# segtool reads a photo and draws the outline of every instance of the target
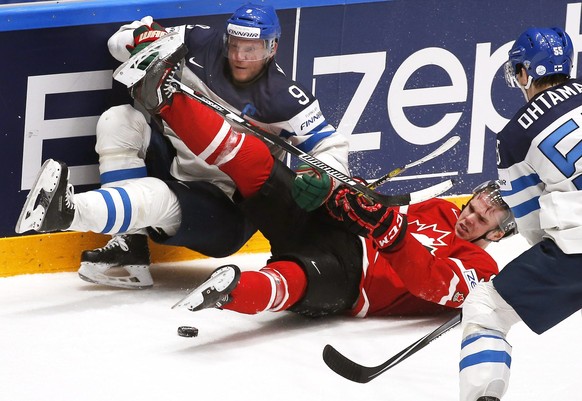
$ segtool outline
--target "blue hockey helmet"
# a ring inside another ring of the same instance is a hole
[[[259,5],[247,3],[235,11],[231,17],[227,20],[226,27],[226,34],[247,39],[251,39],[276,40],[280,38],[281,34],[281,29],[277,15],[274,8],[268,5]]]
[[[516,79],[517,65],[521,65],[527,70],[528,74],[534,80],[547,76],[557,74],[561,74],[569,76],[572,68],[573,48],[572,41],[565,31],[560,28],[555,27],[551,28],[536,28],[534,27],[527,30],[520,35],[509,52],[509,59],[504,66],[505,78],[509,87],[519,87]]]
[[[226,57],[231,58],[235,57],[242,60],[251,61],[269,59],[275,54],[276,45],[281,35],[281,29],[277,15],[273,7],[268,5],[259,5],[248,3],[236,10],[232,16],[226,21],[226,31],[224,35],[224,53]],[[265,44],[262,49],[242,44],[245,40],[263,40]]]

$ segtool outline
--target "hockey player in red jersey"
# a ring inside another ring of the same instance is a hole
[[[497,273],[497,264],[483,249],[492,241],[497,241],[514,230],[513,217],[501,199],[496,182],[488,182],[475,189],[473,197],[461,212],[452,202],[441,199],[434,199],[392,211],[396,217],[399,212],[408,223],[400,229],[401,241],[384,248],[372,232],[365,243],[367,256],[364,260],[358,302],[349,310],[354,316],[380,315],[426,314],[460,306],[471,289],[480,281],[487,281]],[[358,210],[360,197],[347,191],[342,200],[353,198],[349,209]]]
[[[497,182],[488,182],[475,189],[473,196],[462,211],[453,203],[442,199],[434,199],[417,204],[398,208],[388,208],[378,205],[367,205],[358,194],[344,187],[335,192],[327,207],[332,215],[348,224],[349,230],[365,236],[362,242],[364,251],[359,276],[351,276],[351,285],[359,290],[354,303],[346,303],[343,312],[356,317],[399,315],[423,315],[443,312],[460,307],[470,290],[480,281],[486,281],[499,272],[496,263],[484,249],[490,241],[496,241],[515,232],[513,216],[501,199]],[[176,305],[194,311],[209,307],[216,307],[251,314],[267,311],[294,310],[294,306],[307,292],[326,291],[310,281],[318,267],[314,265],[303,267],[289,261],[275,260],[258,271],[240,271],[233,265],[226,265],[216,270],[210,278]],[[327,280],[334,281],[334,275],[342,276],[344,271],[339,268],[327,272]],[[386,247],[380,244],[390,231],[392,240],[385,241]],[[352,292],[346,291],[343,297],[349,299]]]

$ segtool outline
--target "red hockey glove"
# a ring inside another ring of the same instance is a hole
[[[325,172],[307,165],[301,165],[296,171],[297,175],[292,188],[292,194],[293,198],[300,207],[308,211],[315,210],[325,202],[331,194],[333,189],[333,180]]]
[[[398,245],[404,237],[407,225],[406,216],[395,211],[394,208],[388,207],[378,203],[373,203],[356,191],[346,186],[340,186],[325,204],[331,216],[337,220],[344,222],[349,231],[355,234],[372,239],[378,248],[387,251],[395,250]]]
[[[167,33],[165,29],[161,25],[156,22],[152,22],[151,26],[146,25],[142,25],[133,31],[134,42],[133,45],[127,45],[126,47],[130,52],[131,56],[133,56]],[[139,65],[139,68],[144,69],[148,66],[155,57],[155,55],[153,55]]]

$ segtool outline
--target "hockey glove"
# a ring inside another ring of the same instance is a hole
[[[377,248],[386,251],[390,251],[395,250],[404,237],[406,231],[407,223],[406,216],[399,213],[392,208],[383,205],[379,203],[373,203],[356,191],[346,186],[340,186],[332,195],[326,203],[326,207],[333,218],[344,223],[349,231],[360,236],[366,237],[374,241]]]
[[[311,211],[315,210],[325,202],[333,191],[333,179],[326,173],[313,167],[306,165],[300,165],[296,171],[297,175],[292,188],[292,195],[297,204],[304,210]]]
[[[146,25],[142,25],[133,31],[134,42],[133,45],[127,45],[126,47],[130,52],[131,56],[133,56],[167,33],[165,29],[161,25],[156,22],[152,22],[151,26]],[[140,69],[145,70],[155,57],[154,54],[143,61],[139,66]]]

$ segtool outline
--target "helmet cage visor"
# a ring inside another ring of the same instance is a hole
[[[274,54],[275,44],[276,41],[273,39],[269,40],[245,38],[229,34],[225,34],[223,40],[223,53],[228,59],[240,61],[258,61],[268,59]]]
[[[508,60],[504,65],[504,73],[505,81],[508,87],[513,88],[519,88],[520,86],[518,80],[517,81],[516,71],[511,60]]]
[[[482,200],[489,207],[495,208],[504,211],[504,213],[498,215],[497,219],[498,229],[504,233],[504,237],[512,235],[518,232],[517,229],[517,225],[513,214],[509,207],[503,199],[500,192],[500,186],[498,182],[494,180],[483,183],[475,188],[473,192],[474,196],[472,197]]]

